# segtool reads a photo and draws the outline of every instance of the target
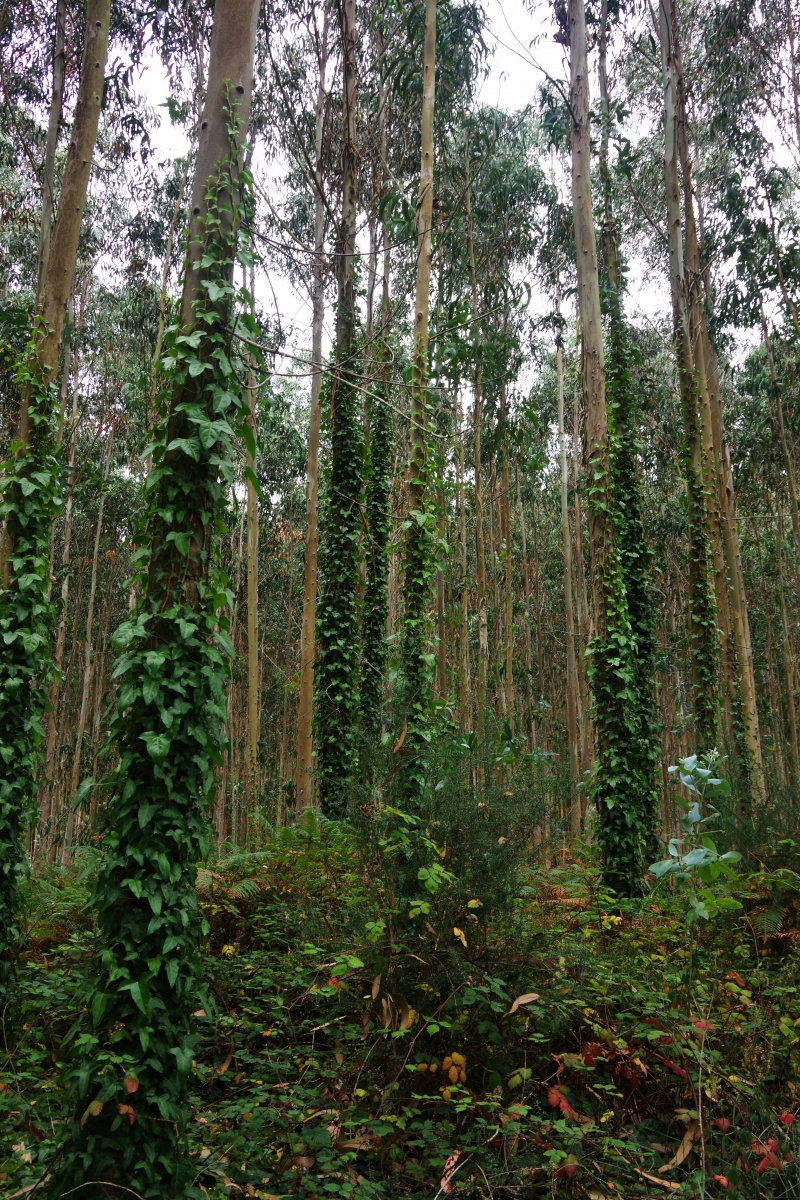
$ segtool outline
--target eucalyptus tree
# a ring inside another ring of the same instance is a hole
[[[321,806],[326,815],[342,817],[347,813],[350,786],[357,758],[357,723],[359,710],[357,585],[359,556],[360,506],[363,475],[363,438],[359,415],[359,354],[356,299],[357,260],[356,239],[358,151],[356,128],[356,99],[357,85],[355,0],[343,0],[339,13],[342,78],[341,166],[342,172],[341,210],[334,253],[337,290],[334,362],[330,377],[330,465],[326,493],[323,589],[317,614],[318,657],[316,677],[318,772]]]
[[[636,642],[631,620],[621,548],[621,527],[627,514],[621,511],[613,439],[613,417],[609,413],[609,385],[622,383],[619,356],[606,359],[592,199],[589,118],[589,87],[585,8],[582,0],[570,0],[568,11],[570,58],[570,118],[573,206],[586,438],[585,457],[588,489],[594,635],[588,649],[597,741],[597,763],[592,790],[597,809],[604,880],[620,897],[641,895],[643,837],[646,829],[637,741],[639,722],[636,715]],[[606,223],[607,241],[614,232]],[[624,496],[628,506],[634,497]]]
[[[6,464],[0,513],[4,526],[0,557],[0,740],[0,990],[6,991],[11,953],[17,935],[16,908],[17,884],[22,865],[21,827],[31,808],[35,792],[34,771],[52,667],[51,654],[53,607],[50,596],[49,541],[51,522],[62,502],[62,478],[56,453],[55,396],[69,296],[72,287],[80,232],[100,114],[108,44],[110,0],[89,0],[78,96],[52,239],[43,233],[40,282],[31,340],[16,374],[21,391],[21,406],[13,459]]]
[[[98,923],[99,946],[89,1000],[91,1023],[72,1073],[72,1115],[62,1155],[47,1185],[50,1196],[103,1179],[151,1198],[183,1194],[187,1165],[183,1157],[186,1087],[194,1046],[191,1024],[198,983],[197,943],[202,929],[195,889],[196,864],[208,851],[207,812],[213,798],[215,767],[220,764],[228,654],[226,578],[218,566],[217,531],[236,462],[231,422],[246,416],[246,399],[237,383],[245,368],[237,349],[234,272],[243,212],[247,205],[248,177],[242,162],[252,91],[259,0],[216,0],[205,103],[200,128],[179,322],[169,330],[144,528],[137,535],[141,595],[133,614],[117,631],[115,676],[120,688],[111,738],[119,754],[105,814],[104,857],[90,898]],[[131,1119],[120,1121],[120,1104]]]

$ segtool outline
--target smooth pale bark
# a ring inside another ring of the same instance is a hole
[[[482,417],[482,401],[481,392],[482,372],[480,362],[476,367],[473,385],[473,456],[476,557],[476,601],[478,620],[477,705],[476,726],[478,757],[482,759],[485,737],[485,718],[489,652],[486,595],[486,575],[483,516],[482,462],[481,439]],[[471,207],[471,193],[469,143],[467,139],[466,148],[466,172],[465,207],[468,241],[469,269],[474,320],[478,319],[478,298]],[[479,761],[478,773],[483,771],[483,763]]]
[[[589,511],[589,532],[592,563],[592,610],[595,624],[594,635],[603,644],[607,635],[605,591],[609,552],[612,548],[613,532],[606,501],[610,471],[608,421],[605,393],[605,371],[597,253],[592,205],[589,108],[589,85],[584,0],[570,0],[568,8],[570,35],[570,114],[573,216],[576,252],[584,398],[585,454],[587,473],[594,499]]]
[[[65,57],[66,0],[56,0],[51,98],[43,168],[42,187],[43,191],[39,243],[36,302],[37,310],[42,299],[50,250],[54,209],[55,163],[59,129],[62,115]]]
[[[800,742],[798,738],[798,725],[795,698],[795,688],[797,676],[797,666],[794,653],[785,595],[782,552],[784,536],[783,517],[780,503],[778,503],[778,542],[777,553],[779,598],[781,614],[782,642],[782,652],[787,702],[787,713],[789,728],[793,777],[796,783],[800,777]]]
[[[762,304],[761,309],[761,317],[762,329],[776,409],[776,422],[789,492],[791,521],[794,541],[796,560],[798,567],[798,575],[800,579],[800,516],[794,468],[786,436],[782,400],[778,382],[768,327]]]
[[[54,652],[55,679],[51,685],[49,698],[51,707],[48,717],[44,781],[39,800],[40,852],[45,853],[54,841],[55,830],[51,828],[56,760],[56,746],[58,727],[58,711],[62,688],[60,683],[64,654],[71,574],[71,548],[74,501],[74,479],[78,414],[77,363],[76,359],[72,390],[72,404],[69,446],[67,463],[70,482],[65,503],[64,520],[64,530],[61,560],[62,576],[60,610]],[[69,379],[65,370],[64,380]]]
[[[78,94],[60,193],[57,218],[51,239],[38,314],[35,342],[36,370],[43,395],[36,402],[40,417],[48,414],[48,389],[56,378],[60,361],[67,306],[73,280],[80,231],[101,110],[108,43],[110,0],[88,0],[86,10],[86,31]],[[34,442],[47,435],[49,424],[46,420],[35,426],[30,419],[30,392],[26,389],[22,401],[17,439],[21,445],[21,455],[27,455]],[[18,536],[16,521],[8,518],[2,552],[2,586],[7,589],[10,579],[10,562]]]
[[[660,0],[658,18],[654,17],[660,42],[664,96],[665,147],[664,168],[666,192],[669,271],[673,316],[673,339],[675,344],[686,453],[686,480],[688,507],[689,556],[688,569],[688,607],[696,735],[702,745],[711,747],[716,739],[715,697],[704,658],[710,651],[710,637],[707,624],[710,613],[704,520],[704,486],[701,443],[698,426],[695,372],[689,323],[682,231],[681,201],[678,168],[677,85],[669,0]]]
[[[505,648],[505,697],[507,709],[513,709],[514,703],[513,647],[513,609],[510,487],[508,461],[508,442],[507,431],[506,390],[503,384],[501,395],[501,417],[503,432],[501,480],[502,537],[504,545],[504,577],[505,619],[504,626]]]
[[[533,712],[533,703],[531,681],[532,660],[531,655],[531,636],[529,612],[531,589],[530,566],[528,558],[527,541],[527,535],[521,491],[519,468],[519,462],[515,459],[515,473],[517,516],[519,522],[522,548],[524,589],[523,600],[525,647],[526,687],[526,696],[528,715],[528,720],[532,730]]]
[[[192,156],[187,156],[181,175],[178,194],[174,205],[166,244],[159,298],[158,322],[156,340],[152,366],[148,410],[148,428],[152,428],[156,416],[155,409],[158,375],[163,339],[169,275],[175,232],[182,205]]]
[[[577,668],[575,650],[575,628],[574,624],[571,537],[568,502],[568,466],[565,427],[564,404],[564,362],[562,342],[559,332],[556,355],[558,396],[558,422],[561,480],[560,498],[561,506],[567,666],[566,691],[567,727],[571,790],[570,805],[570,827],[572,836],[580,834],[581,806],[578,786],[580,772],[577,710],[578,702]],[[556,314],[560,330],[560,281],[556,276]]]
[[[113,448],[114,430],[113,423],[109,431],[103,471],[93,550],[92,563],[84,642],[84,667],[80,709],[69,789],[66,797],[69,808],[63,846],[62,862],[69,863],[72,857],[72,849],[77,815],[74,802],[79,787],[83,741],[89,709],[89,701],[95,667],[93,641],[93,630],[100,543],[102,532],[105,498]]]
[[[576,631],[577,635],[576,654],[578,674],[578,715],[580,746],[580,768],[583,778],[591,769],[593,758],[593,738],[591,718],[589,714],[589,700],[585,653],[587,640],[586,619],[588,603],[583,557],[582,507],[579,486],[580,449],[579,416],[581,391],[578,362],[577,367],[578,380],[573,395],[573,419],[572,442],[575,541],[576,611]],[[584,815],[587,803],[585,790],[580,798]]]
[[[423,512],[426,484],[426,446],[430,284],[432,260],[433,158],[434,151],[433,128],[435,93],[436,27],[436,0],[426,0],[426,17],[423,64],[421,130],[421,165],[417,225],[417,259],[411,411],[409,477],[409,496],[412,509]]]
[[[253,450],[246,448],[246,462],[249,472],[246,480],[247,568],[247,663],[248,729],[248,812],[255,811],[259,791],[258,754],[260,714],[259,694],[258,597],[259,532],[259,507],[255,479],[257,444],[257,422],[256,418],[257,392],[252,374],[248,380],[248,397],[249,415],[247,419],[253,438]],[[255,307],[254,286],[254,266],[250,267],[250,302],[253,315]]]
[[[695,368],[699,384],[705,448],[706,473],[710,506],[718,505],[725,562],[728,576],[730,623],[734,641],[745,743],[754,771],[753,781],[758,795],[764,799],[763,766],[751,642],[732,483],[728,477],[727,449],[723,437],[716,357],[709,337],[701,291],[701,274],[695,217],[691,159],[686,130],[686,92],[679,45],[676,2],[670,0],[670,17],[675,88],[677,141],[682,175],[684,210],[684,250],[688,290],[689,319]],[[706,403],[711,431],[710,447],[706,431]]]
[[[459,580],[461,591],[458,619],[459,631],[459,679],[458,694],[460,719],[462,726],[470,725],[470,669],[468,628],[469,594],[467,571],[466,496],[464,481],[465,465],[465,451],[463,430],[461,428],[461,415],[459,410],[459,432],[458,455],[456,462],[456,482],[459,510]]]
[[[325,212],[323,195],[322,158],[326,100],[325,84],[328,50],[328,11],[326,3],[323,13],[323,25],[315,121],[315,254],[312,290],[312,367],[309,433],[306,472],[306,514],[303,599],[300,652],[300,684],[298,700],[297,733],[296,807],[298,814],[312,804],[314,668],[317,594],[319,477],[318,465],[321,415],[319,400],[322,380],[322,344],[324,313],[324,288],[323,267]]]
[[[426,748],[430,686],[428,662],[429,640],[428,627],[430,549],[428,543],[428,467],[427,456],[429,315],[432,262],[432,235],[434,156],[433,126],[435,97],[436,37],[436,0],[426,0],[422,77],[422,103],[420,128],[421,156],[416,225],[417,247],[407,489],[410,517],[405,523],[405,607],[401,653],[403,676],[403,702],[407,733],[405,744],[408,754],[403,763],[402,786],[410,803],[417,808],[424,802],[426,787],[421,757]]]

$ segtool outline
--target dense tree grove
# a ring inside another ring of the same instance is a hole
[[[0,1191],[11,1196],[352,1196],[359,1200],[438,1196],[798,1196],[797,1073],[800,1066],[800,502],[800,9],[795,0],[514,0],[241,0],[20,0],[0,7],[0,815]],[[502,105],[505,55],[522,108]]]

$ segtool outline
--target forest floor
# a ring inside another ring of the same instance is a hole
[[[686,897],[663,887],[630,911],[604,903],[588,850],[582,862],[557,856],[558,866],[528,868],[510,903],[493,911],[475,896],[457,919],[435,903],[402,938],[397,930],[387,962],[386,877],[345,828],[333,825],[278,833],[259,852],[230,854],[200,871],[198,890],[212,931],[202,949],[207,997],[197,1015],[199,1041],[191,1083],[189,1149],[194,1170],[189,1196],[430,1198],[449,1192],[495,1200],[532,1197],[686,1196],[799,1197],[800,944],[795,864],[763,860],[737,884],[744,909],[707,923],[686,924]],[[63,1116],[64,1038],[79,1016],[77,995],[94,946],[92,926],[83,909],[88,885],[76,870],[39,872],[26,886],[27,947],[18,977],[18,1010],[4,1019],[6,1046],[0,1080],[0,1195],[30,1195],[56,1145]]]

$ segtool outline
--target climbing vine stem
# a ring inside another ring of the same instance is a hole
[[[186,1086],[194,1051],[192,1012],[211,1003],[199,990],[198,940],[208,928],[200,914],[195,888],[196,865],[210,849],[206,819],[224,744],[225,685],[234,651],[228,632],[228,610],[232,597],[217,553],[225,506],[236,468],[236,435],[247,438],[245,393],[237,382],[247,371],[235,358],[234,325],[255,334],[246,297],[235,294],[234,260],[249,261],[238,232],[250,209],[250,176],[242,166],[240,124],[226,94],[229,150],[208,181],[200,263],[200,292],[190,329],[175,326],[168,331],[143,526],[135,535],[140,601],[116,633],[114,677],[119,689],[110,735],[119,759],[110,779],[102,863],[89,900],[98,924],[99,946],[87,994],[88,1020],[77,1035],[71,1071],[72,1115],[62,1160],[50,1186],[50,1197],[87,1180],[121,1179],[146,1199],[183,1195],[186,1172]]]

